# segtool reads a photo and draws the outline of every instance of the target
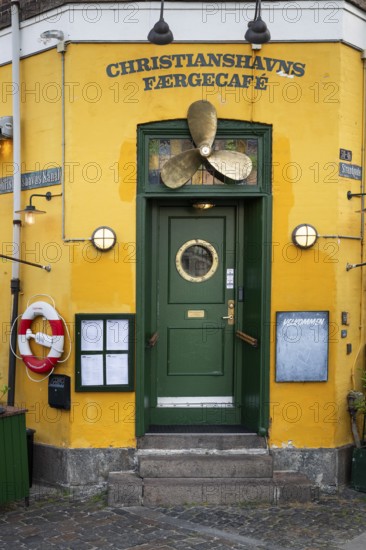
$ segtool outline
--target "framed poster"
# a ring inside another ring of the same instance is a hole
[[[328,352],[329,330],[329,311],[285,311],[276,313],[276,382],[320,382],[328,380]]]
[[[135,316],[128,314],[77,314],[75,318],[76,322],[76,357],[75,364],[76,368],[75,391],[132,391],[134,387],[134,359],[135,335],[134,326]]]

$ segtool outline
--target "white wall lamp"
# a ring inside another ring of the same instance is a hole
[[[117,240],[116,233],[110,227],[106,226],[100,226],[94,231],[91,237],[91,241],[94,246],[97,250],[103,251],[103,252],[111,250],[115,245]]]
[[[0,140],[5,140],[14,138],[13,137],[13,117],[11,116],[2,116],[4,117],[0,117]]]
[[[61,194],[53,195],[50,191],[45,194],[32,194],[30,197],[29,203],[24,209],[14,212],[20,214],[25,214],[25,224],[31,225],[35,223],[35,215],[46,213],[46,211],[38,210],[32,203],[33,197],[42,197],[49,201],[54,197],[61,196]]]
[[[318,233],[316,229],[312,225],[308,224],[300,224],[293,230],[292,235],[292,240],[294,245],[302,249],[307,249],[312,247],[316,242],[318,238]]]
[[[52,29],[54,30],[48,30],[41,33],[40,37],[40,41],[42,41],[45,45],[52,39],[58,40],[57,49],[59,53],[66,51],[65,44],[65,37],[63,32],[64,31]]]

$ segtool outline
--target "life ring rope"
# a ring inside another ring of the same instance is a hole
[[[20,317],[23,315],[21,314],[19,314],[14,321],[11,327],[10,334],[10,347],[11,351],[16,358],[20,360],[22,360],[22,356],[21,358],[15,351],[12,346],[12,340],[11,336],[13,332],[15,325]]]
[[[37,380],[37,379],[31,377],[30,373],[29,375],[29,370],[27,367],[26,371],[27,377],[33,382],[34,382],[38,383],[43,381],[50,377],[54,371],[54,367],[47,375],[42,378]]]
[[[52,301],[53,308],[56,309],[56,307],[55,300],[50,295],[41,293],[39,294],[35,294],[29,298],[29,299],[27,303],[27,308],[29,307],[31,300],[32,300],[36,297],[45,297]]]
[[[63,363],[67,361],[69,358],[71,354],[72,348],[71,337],[69,329],[65,320],[60,314],[58,314],[60,318],[63,322],[65,329],[66,334],[68,339],[69,345],[69,350],[65,358],[61,360],[61,359],[57,362],[62,363]]]

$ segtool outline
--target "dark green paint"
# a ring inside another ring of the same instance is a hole
[[[366,446],[361,448],[355,448],[353,451],[352,461],[351,482],[351,487],[358,491],[366,492]]]
[[[203,185],[185,185],[177,190],[170,189],[163,185],[149,185],[148,180],[148,169],[149,143],[150,139],[171,138],[186,138],[190,137],[187,120],[176,120],[163,123],[154,123],[138,126],[138,193],[142,194],[173,198],[177,196],[220,196],[224,197],[233,196],[241,196],[245,194],[261,193],[270,194],[271,190],[270,181],[271,164],[268,153],[271,143],[271,126],[237,121],[219,120],[216,138],[229,139],[243,139],[258,138],[258,185],[245,185],[227,184],[211,186]]]
[[[29,485],[28,464],[26,434],[25,419],[25,412],[8,415],[0,415],[0,505],[25,498],[29,498]]]
[[[133,391],[135,386],[134,379],[135,351],[135,315],[129,314],[75,314],[76,339],[75,346],[75,392],[104,392],[123,391],[128,392]],[[103,325],[103,337],[102,350],[94,351],[87,350],[87,351],[81,349],[82,321],[102,321]],[[107,354],[120,355],[127,355],[128,367],[128,383],[124,384],[107,384],[106,370]],[[103,384],[89,385],[83,385],[82,378],[82,355],[91,355],[103,356]],[[128,345],[128,349],[123,351],[111,349],[107,349],[107,335],[106,324],[108,320],[124,320],[128,321],[128,340],[126,335],[124,343]]]
[[[194,210],[190,205],[185,207],[162,206],[158,209],[157,226],[154,230],[156,252],[151,272],[158,274],[153,277],[158,281],[157,305],[158,303],[157,328],[160,337],[156,347],[156,360],[151,372],[152,380],[156,382],[156,394],[152,396],[152,422],[157,423],[162,417],[169,418],[169,410],[155,409],[157,397],[187,397],[233,396],[235,375],[234,368],[234,328],[221,318],[228,313],[228,299],[234,299],[234,290],[226,289],[226,268],[235,268],[235,231],[236,208],[218,207],[203,213]],[[202,282],[193,282],[185,280],[178,272],[175,264],[177,251],[186,242],[196,238],[202,239],[212,244],[216,250],[219,258],[218,268],[212,277]],[[204,319],[188,318],[188,311],[197,309],[205,312]],[[197,409],[196,414],[197,422],[202,422],[202,409]]]
[[[169,208],[177,206],[189,207],[194,200],[200,197],[213,200],[218,207],[232,206],[236,211],[236,287],[235,291],[237,328],[244,329],[252,336],[258,337],[260,345],[256,350],[235,337],[234,362],[237,366],[236,379],[234,390],[237,408],[225,408],[213,410],[193,410],[180,408],[165,414],[163,409],[156,423],[186,423],[229,424],[242,423],[263,436],[268,429],[269,375],[271,243],[271,126],[226,120],[218,122],[218,135],[222,137],[243,138],[258,137],[259,142],[258,157],[258,186],[188,186],[175,190],[154,188],[147,183],[148,140],[152,137],[190,137],[185,119],[139,126],[138,131],[137,263],[137,334],[136,353],[136,431],[137,435],[143,435],[152,421],[151,414],[153,402],[152,397],[157,395],[157,378],[150,374],[155,367],[158,354],[157,346],[148,350],[145,343],[157,329],[157,276],[151,270],[156,253],[156,236],[151,229],[158,224],[159,208],[163,205]],[[238,287],[244,287],[244,302],[238,303]],[[175,369],[182,368],[177,362]]]

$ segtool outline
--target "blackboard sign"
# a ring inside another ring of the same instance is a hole
[[[295,382],[328,381],[328,350],[329,328],[329,311],[288,311],[284,312],[277,312],[276,317],[276,382]]]

